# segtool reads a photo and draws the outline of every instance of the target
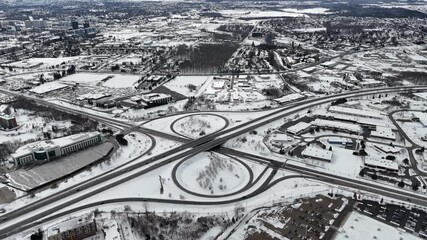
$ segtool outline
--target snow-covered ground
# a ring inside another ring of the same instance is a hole
[[[37,116],[35,113],[22,109],[18,109],[13,113],[16,117],[17,123],[19,127],[18,129],[11,131],[0,131],[0,143],[10,142],[17,141],[24,142],[22,141],[34,140],[34,141],[42,139],[43,135],[43,132],[48,132],[50,130],[52,138],[62,137],[64,135],[64,131],[72,126],[71,121],[56,121]],[[56,132],[52,132],[52,127],[56,127],[60,130]]]
[[[179,93],[185,96],[198,96],[200,91],[204,85],[205,83],[206,85],[209,81],[213,81],[211,76],[177,76],[176,78],[172,80],[165,84],[163,85],[166,87],[171,90]]]
[[[401,240],[399,239],[411,240],[422,239],[406,232],[405,230],[396,228],[381,222],[357,212],[352,212],[336,236],[334,240],[347,240],[374,239]]]
[[[177,178],[181,185],[188,190],[205,195],[222,195],[232,193],[242,189],[249,180],[249,174],[247,169],[237,161],[231,158],[213,153],[209,153],[203,152],[187,160],[181,165],[179,167],[177,173]]]
[[[172,114],[183,110],[184,105],[188,102],[188,99],[177,101],[168,103],[168,104],[150,108],[146,109],[129,109],[120,115],[121,118],[127,119],[138,122],[147,119],[151,119],[159,117],[165,114]]]
[[[172,127],[176,132],[187,137],[194,139],[216,132],[226,127],[226,120],[220,117],[215,115],[201,114],[194,114],[177,120]]]

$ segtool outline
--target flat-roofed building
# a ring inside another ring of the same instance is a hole
[[[390,160],[383,159],[379,159],[368,156],[367,155],[364,159],[364,165],[367,167],[373,168],[384,171],[397,172],[398,172],[399,168],[398,169],[398,164]]]
[[[418,121],[424,126],[422,127],[427,127],[427,113],[421,112],[412,112],[412,116],[414,120]]]
[[[332,113],[336,113],[354,116],[361,117],[378,119],[382,119],[382,115],[381,114],[377,112],[364,110],[352,108],[336,106],[330,106],[328,110],[328,111]]]
[[[292,126],[288,127],[286,131],[291,134],[297,135],[304,132],[308,130],[312,125],[311,123],[302,122],[298,122],[298,123]]]
[[[14,162],[16,166],[23,165],[30,162],[39,161],[51,160],[56,159],[60,157],[80,150],[102,142],[101,135],[99,132],[90,132],[88,133],[82,133],[56,139],[36,142],[20,147],[15,153],[11,155]]]
[[[311,124],[316,126],[333,130],[339,130],[344,132],[355,133],[357,134],[362,132],[362,128],[359,125],[346,123],[337,121],[334,121],[322,119],[317,119],[313,121],[312,120]]]
[[[396,135],[392,130],[392,129],[388,127],[378,126],[377,126],[375,131],[371,131],[371,137],[376,137],[391,140],[396,140]]]
[[[330,162],[332,161],[332,157],[333,155],[332,151],[327,150],[310,146],[307,146],[302,152],[302,156],[308,158],[319,160],[323,161]]]

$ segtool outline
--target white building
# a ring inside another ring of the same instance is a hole
[[[296,135],[297,135],[305,131],[313,125],[310,123],[302,122],[298,122],[298,123],[290,127],[288,127],[286,131],[289,133]]]
[[[306,147],[302,152],[302,156],[308,158],[310,158],[323,161],[330,162],[332,161],[332,157],[333,155],[332,151],[331,151],[310,146],[308,147]]]
[[[413,119],[414,119],[418,121],[425,127],[427,127],[427,113],[421,112],[414,112],[412,113]]]
[[[382,117],[380,113],[372,111],[363,110],[359,109],[351,108],[336,106],[330,106],[328,110],[328,111],[332,113],[336,113],[354,116],[359,117],[371,118],[378,119],[382,119]]]
[[[393,132],[391,128],[387,127],[379,126],[377,126],[375,131],[371,131],[371,137],[375,137],[387,139],[392,140],[396,140],[396,136],[394,132]]]
[[[341,130],[341,131],[353,133],[360,133],[362,132],[362,128],[358,125],[335,121],[320,119],[316,119],[316,120],[311,122],[311,124],[316,126],[324,128]]]
[[[367,155],[364,159],[364,165],[367,167],[374,168],[380,170],[387,171],[398,172],[399,168],[398,169],[398,164],[390,160],[383,159],[379,159],[368,156]]]
[[[101,134],[98,132],[90,132],[88,133],[82,133],[56,139],[36,142],[21,147],[13,154],[11,154],[13,160],[16,166],[19,166],[29,162],[51,160],[61,157],[61,156],[69,154],[99,143],[101,142]]]
[[[413,55],[408,55],[408,58],[412,61],[418,64],[427,64],[427,58],[423,56],[416,54],[411,54]]]

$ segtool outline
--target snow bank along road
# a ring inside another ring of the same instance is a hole
[[[2,238],[24,230],[36,225],[46,217],[60,211],[66,207],[96,194],[100,192],[123,183],[143,174],[179,159],[196,155],[201,152],[209,150],[222,144],[228,140],[249,131],[284,117],[314,106],[330,102],[342,98],[347,98],[358,97],[367,95],[393,92],[414,91],[423,91],[427,90],[427,86],[416,86],[394,87],[379,89],[371,89],[333,95],[312,99],[308,99],[289,106],[282,107],[275,111],[266,115],[234,127],[208,135],[193,141],[184,144],[176,148],[131,166],[124,168],[120,171],[115,171],[101,177],[77,186],[71,187],[66,191],[50,196],[4,215],[0,219],[2,222],[0,225],[0,237]],[[115,119],[111,119],[67,107],[61,106],[61,110],[75,112],[96,119],[106,120],[113,124],[117,124],[122,126],[135,127],[134,125],[122,122]],[[223,202],[219,202],[212,199],[207,202],[154,199],[148,200],[161,202],[168,201],[171,203],[181,204],[185,203],[190,204],[224,204]],[[408,199],[412,199],[422,201],[422,204],[427,206],[427,201],[418,195],[404,192]],[[154,135],[161,135],[166,136],[167,134],[151,130],[140,128],[144,132],[148,131]],[[394,196],[397,195],[388,189],[381,194]],[[335,183],[348,185],[349,183],[345,181],[334,180]],[[43,104],[47,104],[45,100],[29,97]],[[243,199],[239,198],[229,201],[234,203]],[[319,173],[324,177],[325,173]],[[380,187],[374,186],[374,190]],[[53,103],[53,107],[58,106]],[[333,179],[338,179],[334,175]],[[20,95],[15,92],[14,95]]]

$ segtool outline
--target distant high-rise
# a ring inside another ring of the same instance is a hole
[[[86,21],[83,25],[84,28],[89,28],[90,26],[91,25],[87,22]]]
[[[71,25],[73,29],[78,29],[79,27],[79,23],[77,21],[73,21],[72,20]]]

